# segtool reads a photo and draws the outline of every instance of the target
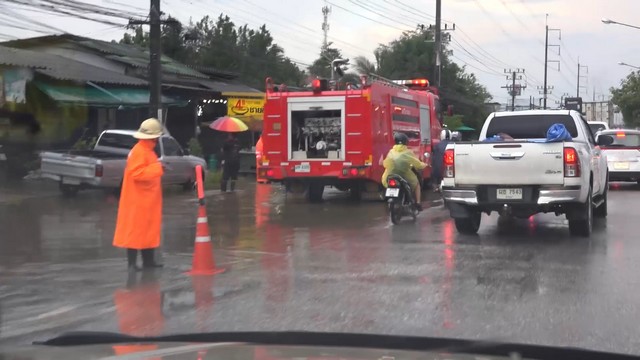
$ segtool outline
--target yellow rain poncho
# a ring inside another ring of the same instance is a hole
[[[410,149],[408,149],[406,145],[398,144],[391,149],[384,160],[383,165],[385,170],[382,176],[382,182],[384,187],[387,187],[387,177],[392,174],[398,175],[405,179],[414,190],[419,183],[418,177],[411,169],[412,167],[418,170],[422,170],[428,165],[420,161]]]

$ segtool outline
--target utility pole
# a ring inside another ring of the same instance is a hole
[[[548,67],[547,63],[548,59],[548,37],[549,29],[548,24],[546,21],[545,30],[545,50],[544,63],[545,61],[544,68],[544,80],[543,89],[544,109],[548,108],[547,107],[547,90],[548,92],[547,83]],[[548,20],[548,13],[546,16]]]
[[[524,86],[520,84],[516,84],[516,80],[523,80],[522,74],[526,73],[524,69],[518,69],[513,70],[509,69],[505,69],[504,72],[510,74],[506,76],[506,79],[512,81],[512,85],[508,85],[501,87],[508,89],[509,95],[511,96],[512,102],[511,111],[515,111],[515,97],[521,95],[522,89],[526,89],[526,85]]]
[[[162,52],[161,43],[161,39],[160,0],[151,0],[149,19],[150,25],[150,36],[149,40],[150,48],[150,106],[150,115],[157,117],[164,125],[164,118],[162,112],[162,103],[161,99],[162,93],[161,89],[162,79],[161,56]]]
[[[436,80],[435,83],[439,89],[441,85],[441,44],[442,40],[441,25],[441,14],[442,0],[436,0],[436,8],[435,31],[435,63],[434,76]]]
[[[559,45],[549,45],[549,31],[556,31],[560,32],[560,29],[550,29],[548,25],[548,14],[546,14],[545,37],[545,48],[544,71],[544,82],[542,91],[543,97],[543,109],[547,109],[547,100],[549,91],[552,87],[548,87],[548,62],[558,62],[558,71],[560,64],[559,60],[548,60],[548,48],[551,46],[557,46],[560,50]]]
[[[324,33],[322,49],[325,50],[328,46],[328,33],[330,26],[328,20],[329,15],[331,12],[331,7],[327,6],[323,6],[322,9],[323,18],[324,20],[322,25],[323,35]]]
[[[584,68],[586,69],[586,74],[588,74],[588,66],[582,65],[580,64],[580,60],[578,57],[578,62],[577,81],[577,90],[576,97],[580,97],[580,88],[581,88],[580,84],[581,78],[586,78],[586,76],[581,76],[581,69]]]
[[[162,72],[161,59],[162,55],[161,40],[161,25],[165,23],[170,24],[174,24],[176,20],[165,21],[161,20],[160,0],[150,0],[149,21],[139,20],[129,20],[130,25],[150,25],[149,38],[150,55],[149,70],[149,116],[155,117],[163,123],[165,123],[162,111]]]

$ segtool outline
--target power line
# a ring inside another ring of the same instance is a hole
[[[503,77],[505,75],[501,74],[498,74],[494,72],[489,72],[491,71],[484,70],[467,62],[460,58],[455,55],[449,55],[453,58],[456,59],[461,62],[466,66],[470,67],[479,71],[486,74],[499,77]]]
[[[416,25],[414,24],[409,24],[405,22],[394,19],[388,16],[383,13],[373,10],[368,6],[359,2],[357,2],[354,0],[347,0],[351,3],[363,9],[381,17],[392,21],[393,22],[401,24],[407,26],[411,28],[412,27]]]
[[[396,2],[395,3],[390,0],[382,0],[386,3],[393,6],[394,8],[393,9],[397,9],[401,11],[407,15],[400,14],[398,15],[405,17],[406,17],[410,20],[416,23],[421,23],[425,20],[418,15],[417,16],[415,9],[409,10],[404,7],[402,3]],[[393,8],[383,8],[381,5],[380,8],[387,9],[384,11],[388,11],[392,12],[388,9],[392,9]],[[432,19],[436,19],[432,15],[428,16]]]
[[[466,53],[473,59],[477,62],[482,65],[486,68],[485,72],[487,71],[495,75],[501,76],[505,75],[501,73],[494,69],[492,69],[487,65],[485,64],[474,55],[463,47],[454,39],[453,42],[460,46],[459,50],[461,50]]]
[[[343,7],[335,4],[331,2],[327,1],[327,3],[338,8],[357,16],[388,27],[391,28],[402,31],[406,31],[408,29],[403,29],[396,26],[387,24],[371,18],[367,16],[358,13]]]
[[[507,3],[505,0],[501,0],[502,5],[507,9],[512,16],[514,18],[524,27],[529,30],[531,30],[527,24],[522,21],[517,13],[515,13]]]

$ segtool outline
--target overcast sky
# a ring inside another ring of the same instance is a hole
[[[582,82],[581,96],[591,100],[595,89],[597,98],[609,95],[609,87],[617,85],[633,68],[617,65],[621,61],[640,67],[640,30],[618,25],[604,25],[600,19],[605,17],[624,23],[640,25],[640,0],[443,0],[443,19],[450,25],[456,23],[456,30],[451,32],[452,40],[453,60],[473,72],[499,103],[505,103],[507,98],[504,68],[525,68],[527,88],[520,100],[527,104],[530,96],[541,97],[537,88],[542,85],[544,65],[545,14],[549,14],[548,23],[550,28],[561,29],[561,39],[556,32],[550,32],[549,41],[550,45],[560,45],[560,56],[557,47],[549,47],[549,60],[559,60],[560,72],[557,61],[550,63],[548,81],[553,88],[549,102],[550,106],[565,93],[576,96],[577,60],[588,67],[588,75]],[[221,12],[228,14],[237,25],[248,24],[254,28],[265,23],[288,56],[304,66],[317,58],[322,39],[322,6],[331,6],[329,38],[348,57],[363,55],[373,59],[373,50],[381,43],[386,43],[400,36],[403,30],[413,29],[418,22],[426,24],[434,23],[435,0],[162,0],[162,10],[184,22],[191,18],[198,20],[205,15],[217,16]],[[18,15],[7,12],[18,8],[0,0],[0,39],[37,36],[58,30],[106,40],[119,39],[125,30],[121,27],[20,9]],[[133,14],[143,14],[148,11],[149,0],[82,0],[86,2],[124,10]],[[125,23],[122,19],[109,18],[112,22]],[[37,31],[29,31],[16,27],[25,27]],[[26,20],[20,19],[20,14],[28,16]]]

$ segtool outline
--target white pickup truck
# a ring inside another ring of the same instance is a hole
[[[599,145],[608,145],[614,140],[609,136],[599,136],[597,145],[587,123],[580,113],[572,110],[533,110],[517,112],[499,112],[490,114],[483,126],[478,141],[452,143],[447,146],[444,157],[442,191],[445,203],[459,233],[472,234],[478,232],[482,213],[498,212],[502,215],[525,218],[540,212],[566,215],[571,234],[588,237],[592,233],[593,216],[607,217],[608,174],[606,157],[602,154]],[[571,141],[545,142],[549,128],[557,123],[563,124],[571,136]],[[505,141],[487,141],[500,134]]]
[[[66,196],[75,196],[80,189],[97,187],[111,189],[119,189],[122,183],[128,154],[138,140],[133,137],[135,130],[106,130],[101,134],[93,150],[50,151],[41,153],[41,173],[42,177],[51,179],[59,182],[61,192]],[[206,170],[206,163],[204,159],[186,154],[175,139],[168,135],[162,135],[155,150],[165,168],[162,180],[163,185],[181,184],[187,189],[193,188],[195,180],[195,166],[200,165]]]

